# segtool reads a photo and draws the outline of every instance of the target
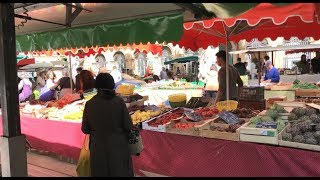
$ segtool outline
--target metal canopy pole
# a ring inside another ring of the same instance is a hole
[[[70,83],[71,87],[70,85],[71,89],[71,93],[73,93],[73,89],[74,89],[73,85],[72,70],[71,54],[72,53],[69,53],[69,73]]]
[[[0,142],[1,164],[2,176],[8,177],[17,176],[23,177],[27,175],[27,166],[26,151],[25,147],[26,143],[25,136],[21,135],[19,106],[18,97],[18,90],[16,56],[15,22],[14,19],[14,3],[0,3],[0,74],[0,91],[2,110],[2,115],[3,135]]]
[[[229,100],[230,96],[229,98],[229,59],[228,46],[229,38],[227,34],[226,39],[226,100]]]

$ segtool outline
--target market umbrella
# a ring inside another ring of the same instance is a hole
[[[238,42],[238,41],[243,39],[250,40],[254,38],[262,39],[269,37],[272,39],[282,36],[287,39],[292,36],[296,36],[299,38],[311,37],[320,38],[320,34],[318,30],[320,27],[318,18],[319,10],[319,3],[295,3],[282,6],[278,6],[268,3],[262,3],[238,16],[228,19],[214,18],[209,20],[197,21],[183,24],[185,29],[181,41],[172,43],[178,44],[192,50],[196,50],[200,48],[205,48],[211,45],[217,46],[219,44],[226,44],[230,41]],[[229,93],[228,91],[229,87],[228,78],[227,79],[227,99],[229,99]],[[227,70],[227,78],[229,74]]]

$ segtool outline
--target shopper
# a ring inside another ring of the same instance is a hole
[[[316,74],[320,73],[320,52],[318,52],[320,51],[316,52],[316,56],[311,60],[311,64],[313,73]]]
[[[19,73],[19,76],[20,80],[18,86],[18,90],[22,92],[19,93],[19,102],[22,102],[27,100],[32,94],[32,84],[30,80],[29,79],[27,74],[23,72],[24,73]]]
[[[241,58],[239,58],[238,57],[237,62],[234,66],[238,71],[240,75],[241,76],[246,75],[246,68],[245,64],[241,62]]]
[[[45,86],[46,80],[45,81],[46,77],[46,71],[41,71],[41,73],[40,71],[36,80],[36,90],[38,90],[40,92],[43,87]]]
[[[77,71],[77,75],[75,77],[76,81],[75,86],[75,91],[77,92],[81,89],[80,80],[80,74],[82,70],[82,67],[79,67],[75,70]]]
[[[79,89],[78,93],[83,94],[83,92],[92,90],[93,88],[94,90],[95,79],[94,81],[94,76],[92,72],[88,70],[82,70],[80,73],[80,91]]]
[[[47,75],[46,80],[47,78],[46,83],[46,85],[41,89],[40,96],[39,100],[42,101],[50,101],[55,99],[55,90],[50,89],[55,85],[55,82],[56,76],[54,72],[50,70],[49,72],[48,70],[46,77]]]
[[[120,71],[118,70],[116,66],[113,66],[113,70],[110,72],[112,73],[110,73],[113,78],[116,85],[115,84],[116,88],[118,84],[119,86],[119,84],[122,79],[122,75]]]
[[[164,80],[162,79],[167,80],[167,73],[165,67],[162,67],[162,71],[160,73],[160,79],[162,80]]]
[[[301,60],[297,63],[297,67],[298,67],[301,73],[302,74],[306,74],[310,73],[310,67],[308,61],[307,63],[306,55],[304,54],[302,55],[301,56]]]
[[[216,95],[219,87],[218,84],[218,73],[217,68],[215,64],[211,64],[213,65],[210,68],[210,70],[207,74],[206,79],[206,84],[205,89],[206,97],[210,97],[214,99],[216,99]]]
[[[90,157],[91,175],[94,177],[117,177],[121,176],[126,177],[133,177],[132,161],[128,146],[129,140],[129,133],[133,126],[132,121],[125,104],[122,98],[115,95],[114,89],[115,85],[113,77],[107,73],[101,73],[97,76],[95,86],[98,91],[97,95],[87,102],[85,106],[82,124],[82,132],[86,134],[90,134],[89,148],[90,150]]]
[[[63,97],[64,95],[68,94],[72,94],[72,92],[73,92],[71,88],[70,77],[69,78],[67,70],[63,70],[62,72],[62,76],[64,76],[58,80],[55,84],[55,85],[51,87],[51,90],[55,90],[58,87],[60,87],[59,99]],[[74,87],[74,83],[72,82],[73,83],[73,87]]]
[[[240,75],[236,68],[234,66],[230,65],[226,62],[226,51],[223,51],[223,50],[216,53],[217,61],[217,65],[221,67],[219,71],[218,72],[218,77],[219,87],[215,103],[220,102],[218,101],[223,101],[227,100],[226,94],[227,90],[226,85],[227,79],[226,74],[226,70],[228,67],[229,77],[228,75],[229,85],[229,100],[238,100],[240,96],[241,90],[242,92],[243,83],[240,77]]]
[[[170,79],[174,80],[173,73],[168,69],[166,69],[167,74],[167,78]]]
[[[264,78],[264,83],[278,83],[280,80],[280,75],[278,70],[273,66],[271,61],[269,60],[265,62],[266,66],[266,67],[268,71],[267,72],[267,73]]]

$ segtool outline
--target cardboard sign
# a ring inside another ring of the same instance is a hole
[[[240,122],[240,120],[237,116],[230,112],[226,111],[223,111],[217,115],[222,119],[228,124],[236,124]]]

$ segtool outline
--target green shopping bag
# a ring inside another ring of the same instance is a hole
[[[90,159],[89,142],[89,135],[86,135],[85,138],[80,154],[78,161],[76,170],[78,178],[79,177],[87,177],[91,176]]]

